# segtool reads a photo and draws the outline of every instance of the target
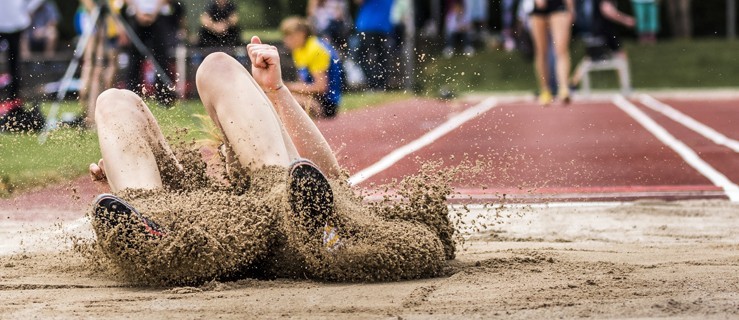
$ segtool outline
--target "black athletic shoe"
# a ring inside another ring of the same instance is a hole
[[[94,206],[94,218],[99,221],[102,226],[109,230],[116,226],[119,223],[127,221],[132,218],[141,222],[139,225],[140,228],[134,228],[134,226],[130,226],[132,230],[139,230],[149,236],[157,237],[161,237],[165,235],[164,229],[148,218],[139,213],[135,208],[120,198],[110,194],[101,194],[95,199]]]
[[[326,249],[331,250],[339,246],[340,242],[334,219],[334,196],[330,185],[328,181],[321,171],[311,162],[304,159],[300,159],[291,164],[289,171],[289,189],[288,199],[293,213],[311,234],[321,235],[323,245]]]

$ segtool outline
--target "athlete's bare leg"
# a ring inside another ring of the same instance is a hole
[[[226,144],[234,153],[242,167],[254,170],[267,165],[276,165],[286,167],[294,160],[299,157],[298,152],[281,123],[270,102],[248,72],[238,61],[223,53],[215,53],[206,57],[198,69],[196,77],[198,91],[207,112],[216,125],[223,133]]]
[[[152,189],[161,188],[163,184],[159,168],[165,166],[173,166],[180,167],[172,151],[163,136],[157,122],[144,102],[135,93],[126,90],[110,89],[102,93],[97,100],[95,116],[102,158],[100,164],[91,164],[89,169],[94,179],[106,177],[113,193],[128,188]]]

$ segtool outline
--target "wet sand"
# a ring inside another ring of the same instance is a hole
[[[655,202],[614,205],[553,206],[548,207],[528,206],[489,211],[471,207],[465,218],[483,216],[491,224],[490,230],[472,233],[463,246],[458,247],[456,259],[449,262],[444,276],[420,280],[363,284],[326,282],[298,279],[257,280],[247,279],[231,282],[210,282],[198,287],[135,287],[92,269],[83,258],[69,250],[68,236],[92,237],[89,221],[69,220],[41,225],[30,222],[16,222],[11,216],[18,213],[0,211],[4,221],[0,230],[0,241],[5,249],[0,251],[0,318],[55,317],[130,317],[185,318],[220,316],[231,318],[275,318],[285,316],[303,318],[469,318],[640,317],[739,318],[739,205],[723,201]],[[74,216],[67,212],[49,212],[54,216]]]

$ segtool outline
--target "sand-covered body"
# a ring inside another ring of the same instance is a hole
[[[91,265],[133,284],[142,285],[199,285],[212,280],[237,279],[252,276],[271,278],[282,277],[354,282],[404,280],[437,276],[443,274],[446,259],[454,259],[454,227],[448,217],[446,198],[451,191],[443,178],[452,174],[453,170],[421,173],[407,177],[401,184],[408,185],[405,198],[372,203],[365,202],[342,178],[330,181],[334,203],[330,223],[338,229],[339,245],[331,250],[322,246],[322,230],[306,228],[305,222],[316,217],[301,217],[290,207],[288,168],[270,166],[255,170],[225,170],[225,162],[213,157],[206,163],[197,149],[189,149],[179,146],[175,149],[183,169],[160,164],[165,188],[150,190],[125,189],[117,193],[137,210],[163,228],[165,235],[160,237],[143,232],[139,221],[130,217],[116,217],[112,227],[95,215],[90,215],[96,235],[95,241],[79,241],[75,248],[87,257]],[[212,172],[224,172],[224,177],[214,176]],[[299,190],[308,187],[296,185]]]

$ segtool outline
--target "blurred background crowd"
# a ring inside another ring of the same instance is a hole
[[[651,45],[664,38],[689,38],[694,36],[735,37],[736,1],[646,0],[259,0],[91,0],[69,1],[41,0],[4,0],[0,5],[0,118],[20,112],[28,100],[52,95],[69,86],[70,97],[80,97],[81,114],[63,120],[71,124],[90,127],[96,97],[103,90],[111,87],[126,88],[154,98],[163,106],[172,106],[177,99],[197,96],[193,86],[194,70],[208,52],[223,51],[233,55],[244,64],[248,64],[243,45],[255,34],[285,50],[285,74],[291,89],[314,117],[334,117],[340,105],[342,92],[359,89],[378,91],[415,88],[418,81],[418,64],[428,59],[467,59],[485,51],[516,52],[535,63],[539,102],[545,105],[557,99],[568,101],[571,90],[576,90],[589,68],[599,61],[613,61],[617,67],[628,66],[626,55],[617,39],[623,36],[635,39],[640,44]],[[573,38],[586,47],[587,55],[571,75],[569,50]],[[61,80],[77,53],[80,67],[73,70],[67,87]]]

